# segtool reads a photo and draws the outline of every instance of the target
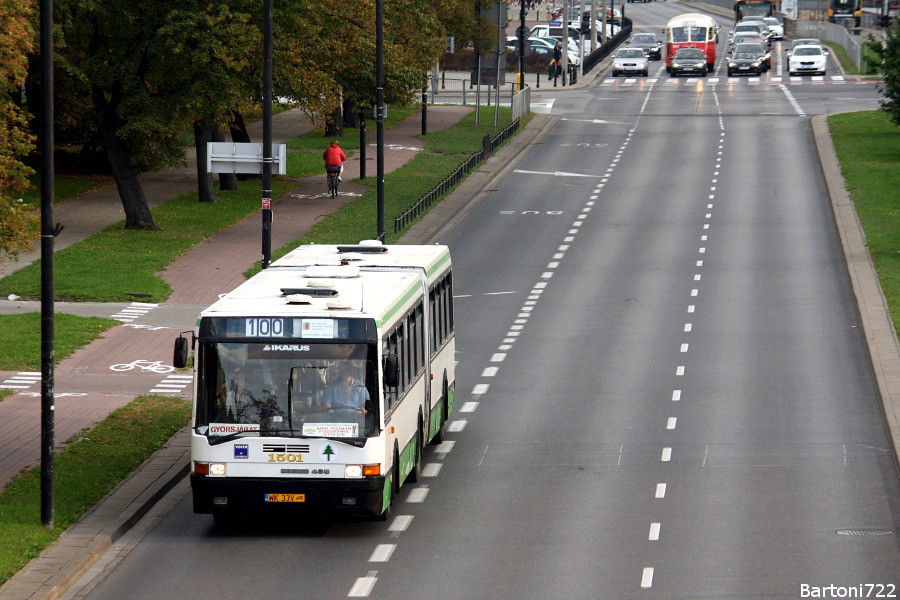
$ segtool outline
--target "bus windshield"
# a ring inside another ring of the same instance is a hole
[[[243,343],[201,343],[198,355],[198,384],[197,431],[211,437],[231,434],[300,437],[363,438],[379,434],[379,396],[377,392],[376,349],[374,344],[356,343]]]
[[[676,43],[691,42],[703,42],[707,41],[707,28],[695,26],[684,26],[680,27],[672,27],[671,29],[672,41]]]
[[[772,7],[770,2],[760,3],[751,3],[739,2],[738,6],[740,14],[740,18],[753,17],[764,17],[771,16],[772,12]]]

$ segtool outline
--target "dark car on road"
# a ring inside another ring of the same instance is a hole
[[[650,60],[661,60],[662,43],[654,33],[640,33],[632,35],[628,43],[628,47],[633,48],[640,48],[646,53]]]
[[[728,61],[728,76],[733,76],[738,74],[751,73],[758,75],[762,73],[763,69],[763,64],[762,59],[756,52],[744,52],[739,49],[731,55]]]
[[[681,48],[674,53],[669,70],[670,75],[674,77],[680,74],[700,75],[706,78],[707,72],[707,58],[703,51],[697,48]]]

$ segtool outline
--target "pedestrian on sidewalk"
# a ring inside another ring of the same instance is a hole
[[[343,181],[341,177],[343,170],[343,162],[347,160],[347,156],[339,146],[338,141],[334,140],[322,155],[325,162],[326,169],[326,173],[338,170],[338,181]]]

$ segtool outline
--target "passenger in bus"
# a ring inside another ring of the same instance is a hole
[[[325,390],[323,406],[327,412],[367,412],[370,399],[369,392],[360,380],[353,378],[353,371],[351,363],[343,363],[338,367],[338,380],[329,382],[329,387]]]

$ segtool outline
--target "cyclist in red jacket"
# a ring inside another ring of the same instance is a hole
[[[339,174],[338,181],[342,181],[341,176],[343,172],[343,162],[347,160],[347,157],[341,148],[339,147],[338,142],[334,139],[323,154],[327,173],[332,172],[337,169]]]

